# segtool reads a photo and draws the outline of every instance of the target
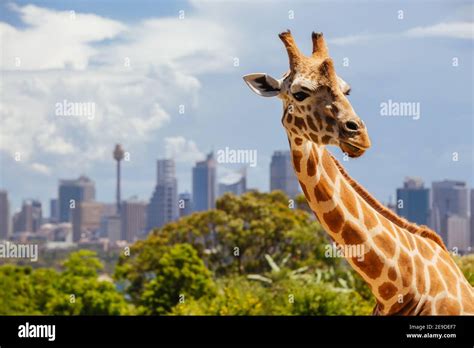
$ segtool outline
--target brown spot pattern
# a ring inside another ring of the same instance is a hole
[[[323,214],[323,218],[329,229],[331,231],[335,233],[339,233],[340,230],[344,220],[343,214],[341,209],[337,206],[334,209],[328,212]]]
[[[301,151],[295,150],[293,150],[292,154],[293,160],[293,164],[295,169],[298,173],[301,171],[300,164],[301,160],[303,155]]]
[[[341,187],[340,194],[341,198],[344,202],[345,207],[346,207],[350,214],[356,218],[359,218],[359,214],[357,209],[356,200],[355,196],[354,195],[345,182],[341,182]]]
[[[397,275],[396,271],[394,267],[390,267],[388,271],[388,277],[391,281],[395,281],[397,279]]]
[[[299,181],[300,185],[305,196],[308,201],[311,201],[311,199],[307,190],[306,186],[303,182]]]
[[[366,241],[366,237],[359,229],[359,228],[349,221],[348,221],[344,224],[341,235],[344,240],[345,243],[351,245],[360,244]]]
[[[416,285],[418,292],[422,294],[425,293],[425,280],[424,267],[423,263],[421,259],[417,254],[414,258],[415,263],[416,275]]]
[[[387,233],[389,233],[393,236],[395,236],[395,234],[391,225],[388,219],[384,217],[381,217],[381,221],[383,226]]]
[[[303,139],[298,137],[295,137],[294,142],[295,140],[295,144],[299,146],[302,145],[303,141]]]
[[[413,272],[413,267],[412,260],[409,255],[405,252],[404,251],[400,251],[398,262],[399,269],[402,270],[401,274],[403,287],[404,286],[405,287],[411,284],[412,280]]]
[[[459,315],[460,313],[461,308],[458,302],[451,298],[442,298],[437,301],[435,306],[436,310],[436,314],[441,315]]]
[[[415,238],[417,248],[422,256],[427,259],[430,260],[433,258],[434,254],[434,250],[429,246],[420,238]],[[431,244],[430,242],[427,243]]]
[[[378,223],[371,207],[370,207],[366,205],[365,206],[363,210],[364,218],[364,223],[367,228],[367,229],[371,229],[375,227]]]
[[[453,272],[444,262],[440,261],[438,261],[436,265],[439,271],[443,276],[444,281],[445,281],[448,286],[448,290],[453,296],[457,297],[457,290],[455,285],[457,282],[457,278],[453,273]]]
[[[313,133],[311,133],[309,134],[312,141],[316,143],[319,143],[319,139],[317,135]]]
[[[297,128],[305,130],[307,129],[307,127],[304,119],[300,117],[296,116],[295,115],[295,120],[294,124]]]
[[[408,294],[403,296],[403,300],[401,303],[397,301],[392,306],[389,311],[389,314],[408,315],[413,314],[413,311],[416,307],[418,303],[415,299],[415,298],[412,294]]]
[[[314,123],[312,118],[310,117],[308,117],[307,120],[309,127],[314,131],[318,132],[319,130]]]
[[[322,180],[324,179],[320,179],[320,182],[315,186],[314,191],[315,196],[318,202],[320,202],[327,201],[331,199],[333,195],[333,188],[326,182]]]
[[[325,144],[329,144],[330,140],[331,140],[331,136],[327,135],[324,135],[322,138],[322,143]]]
[[[395,295],[398,290],[397,287],[390,282],[384,282],[383,284],[379,286],[378,291],[380,296],[385,300],[387,300],[391,298]]]
[[[441,282],[440,282],[438,274],[434,266],[430,265],[426,267],[428,267],[428,271],[430,279],[430,284],[429,295],[434,297],[435,295],[444,290],[444,288]]]
[[[389,258],[393,257],[395,253],[396,247],[395,243],[393,241],[389,236],[382,233],[375,236],[373,239],[374,242],[381,251]]]
[[[323,149],[322,160],[322,164],[325,171],[329,178],[334,182],[338,170],[330,157],[327,150]]]
[[[379,257],[374,250],[371,250],[365,254],[363,259],[364,260],[360,261],[356,258],[352,258],[352,260],[357,267],[361,269],[361,273],[362,272],[372,279],[378,278],[380,275],[384,266],[383,262]]]
[[[314,176],[316,173],[316,164],[314,156],[314,151],[311,151],[308,157],[307,164],[307,175],[310,177]]]

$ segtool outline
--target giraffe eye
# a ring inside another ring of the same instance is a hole
[[[300,91],[300,92],[293,93],[293,97],[298,101],[302,101],[308,97],[309,97],[309,94],[308,94],[304,92]]]

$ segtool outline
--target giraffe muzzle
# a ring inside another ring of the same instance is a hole
[[[365,131],[353,137],[349,137],[346,139],[340,139],[339,143],[342,151],[348,154],[348,156],[353,158],[360,157],[372,145],[366,131]]]

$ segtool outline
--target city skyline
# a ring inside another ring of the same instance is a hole
[[[0,189],[0,217],[9,216],[9,231],[11,237],[13,232],[29,231],[34,233],[39,231],[44,223],[57,222],[61,239],[65,233],[59,223],[72,222],[71,243],[92,238],[105,237],[112,241],[125,240],[130,242],[143,237],[152,230],[191,213],[212,209],[216,200],[226,192],[231,192],[238,195],[245,193],[248,189],[246,185],[247,179],[246,166],[241,167],[231,181],[217,183],[215,179],[219,166],[211,152],[204,161],[198,161],[192,170],[194,179],[193,186],[198,185],[199,189],[192,193],[178,191],[174,159],[156,159],[156,186],[149,199],[142,199],[135,196],[116,202],[107,202],[96,200],[96,181],[82,174],[76,179],[60,179],[58,183],[58,197],[49,197],[50,207],[55,207],[47,219],[43,207],[48,206],[35,199],[23,199],[21,211],[13,211],[6,200],[8,192]],[[465,182],[446,179],[432,182],[430,188],[425,187],[423,179],[416,177],[404,177],[403,187],[395,188],[396,202],[391,208],[411,222],[428,226],[437,232],[449,247],[455,247],[465,252],[474,246],[472,191]],[[282,190],[291,198],[300,193],[298,182],[293,171],[289,151],[275,150],[268,171],[270,190]],[[200,206],[195,204],[194,196],[200,193],[204,196]],[[83,235],[84,231],[98,231],[88,235]],[[68,209],[71,202],[74,209]],[[382,202],[388,206],[392,202]]]

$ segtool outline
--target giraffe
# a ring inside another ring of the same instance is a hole
[[[326,231],[339,247],[358,246],[357,250],[362,250],[362,255],[345,255],[350,265],[359,273],[369,286],[377,301],[372,315],[474,315],[474,291],[452,258],[440,237],[426,226],[418,226],[400,217],[373,198],[361,185],[351,178],[344,168],[327,149],[327,145],[336,145],[351,158],[360,157],[371,145],[367,129],[363,121],[357,116],[348,99],[350,87],[344,80],[337,76],[322,33],[312,33],[313,50],[311,56],[301,54],[289,30],[278,35],[288,51],[290,70],[278,80],[266,74],[260,73],[245,75],[244,80],[251,89],[259,95],[267,97],[277,96],[283,101],[283,115],[281,121],[287,133],[294,170],[309,206]]]

